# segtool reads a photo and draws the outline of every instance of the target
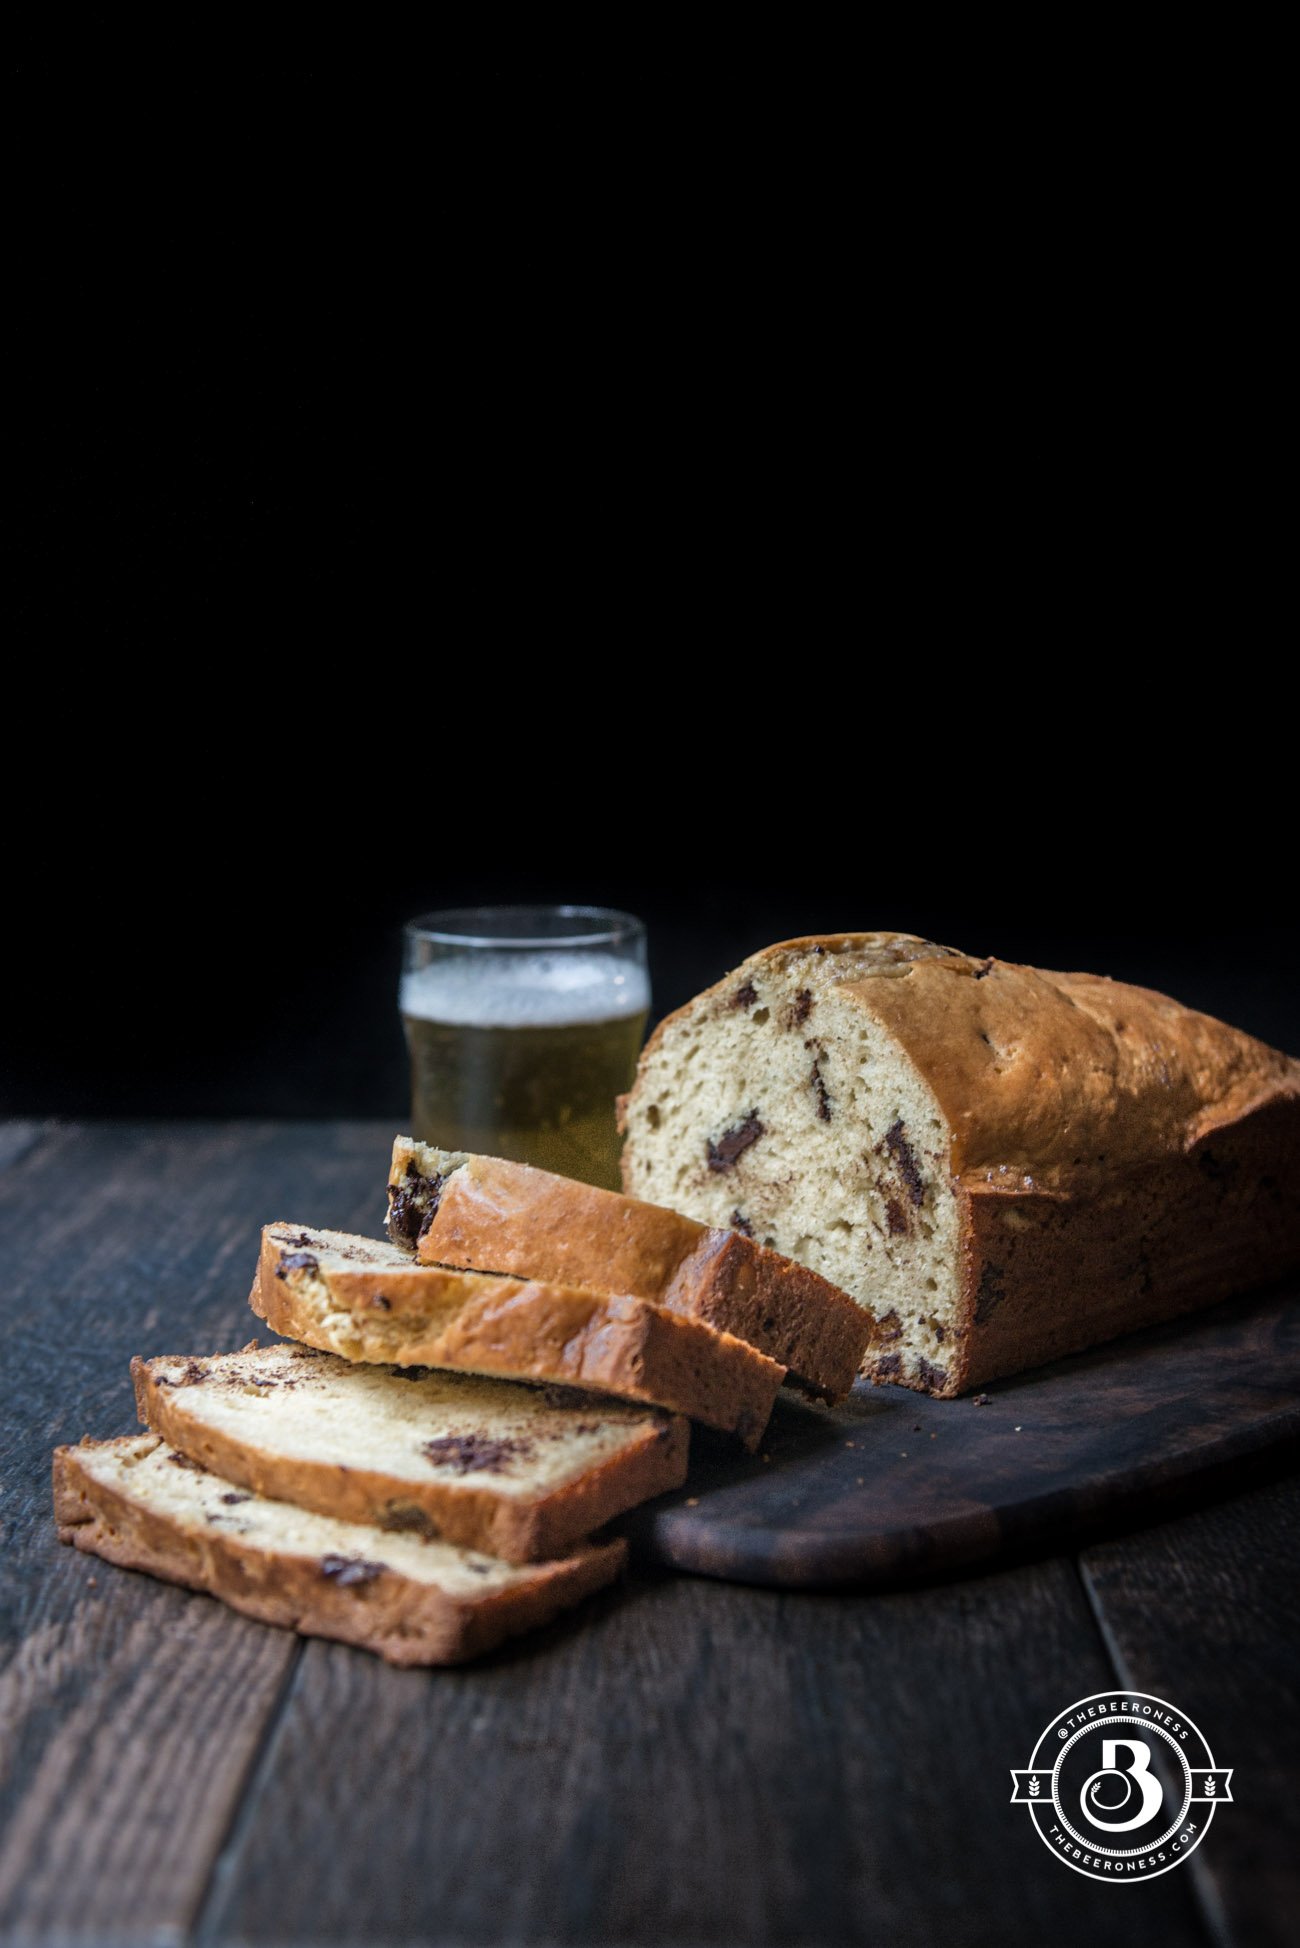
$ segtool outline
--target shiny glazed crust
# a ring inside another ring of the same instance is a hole
[[[53,1458],[54,1509],[60,1540],[121,1567],[135,1569],[210,1595],[262,1622],[360,1646],[399,1666],[456,1664],[487,1651],[506,1638],[545,1623],[619,1574],[627,1547],[619,1541],[585,1549],[561,1561],[538,1565],[529,1583],[468,1601],[387,1569],[358,1588],[322,1577],[319,1562],[241,1542],[238,1536],[188,1528],[91,1475],[78,1458],[86,1451],[115,1445],[88,1441],[56,1449]]]
[[[752,1450],[761,1438],[786,1369],[737,1338],[628,1296],[610,1296],[561,1285],[413,1265],[405,1274],[348,1267],[337,1271],[293,1263],[302,1253],[287,1249],[286,1234],[303,1235],[299,1227],[267,1226],[249,1305],[276,1332],[349,1359],[433,1367],[574,1386],[653,1405],[735,1434]]]
[[[1300,1264],[1300,1064],[1239,1031],[1150,991],[1086,974],[1064,974],[972,957],[904,935],[849,933],[782,942],[762,951],[661,1024],[648,1044],[623,1111],[625,1184],[636,1182],[647,1064],[683,1024],[701,1035],[751,980],[780,981],[787,960],[882,1030],[932,1094],[949,1126],[943,1175],[959,1206],[956,1329],[944,1359],[918,1378],[890,1348],[904,1329],[883,1281],[868,1294],[878,1319],[863,1371],[945,1396],[1220,1299]]]
[[[525,1164],[484,1156],[449,1157],[433,1215],[415,1244],[421,1262],[556,1280],[608,1293],[628,1294],[696,1319],[746,1341],[788,1368],[793,1381],[833,1402],[848,1395],[873,1327],[870,1313],[817,1273],[733,1230],[710,1228],[667,1208],[570,1180]],[[438,1153],[401,1136],[394,1141],[389,1200]]]

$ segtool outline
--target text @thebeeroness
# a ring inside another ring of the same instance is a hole
[[[1217,1767],[1204,1737],[1188,1715],[1162,1699],[1136,1691],[1094,1694],[1071,1705],[1044,1728],[1026,1768],[1013,1770],[1012,1803],[1026,1805],[1040,1838],[1064,1864],[1085,1875],[1108,1882],[1134,1882],[1159,1876],[1182,1863],[1203,1840],[1219,1803],[1231,1800],[1232,1769]]]

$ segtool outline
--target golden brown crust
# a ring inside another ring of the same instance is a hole
[[[990,958],[979,959],[903,934],[848,932],[782,941],[762,950],[658,1025],[641,1058],[657,1046],[668,1026],[692,1015],[756,965],[811,951],[848,956],[870,953],[883,961],[879,970],[838,987],[894,1036],[932,1088],[954,1130],[953,1174],[970,1182],[1020,1188],[1007,1179],[1028,1175],[1035,1190],[1069,1189],[1071,1182],[1183,1152],[1202,1136],[1275,1098],[1300,1098],[1300,1063],[1238,1030],[1150,990],[1087,974],[1050,972]],[[626,1100],[635,1104],[637,1081]]]
[[[250,1305],[277,1332],[350,1359],[433,1367],[576,1386],[654,1405],[738,1435],[751,1450],[761,1437],[786,1369],[735,1337],[628,1296],[612,1296],[555,1284],[420,1267],[411,1275],[429,1277],[434,1298],[426,1311],[411,1301],[375,1308],[365,1274],[340,1276],[292,1267],[275,1238],[266,1234]]]
[[[964,1260],[964,1361],[947,1392],[978,1386],[1004,1373],[1043,1363],[1133,1330],[1165,1321],[1282,1274],[1300,1261],[1300,1104],[1275,1100],[1205,1134],[1188,1153],[1132,1168],[1112,1191],[1086,1200],[972,1189],[968,1195]]]
[[[656,1048],[670,1024],[693,1016],[764,964],[810,954],[847,957],[836,991],[887,1031],[931,1089],[953,1133],[948,1176],[959,1203],[962,1234],[960,1318],[947,1361],[910,1376],[890,1348],[890,1315],[885,1297],[863,1371],[946,1396],[1222,1298],[1300,1264],[1300,1063],[1233,1028],[1151,991],[1087,974],[1064,974],[972,957],[903,935],[847,933],[776,942],[660,1024],[645,1053]],[[646,1056],[628,1101],[634,1116]]]
[[[368,1264],[359,1252],[354,1261],[330,1265],[327,1273],[331,1291],[341,1306],[360,1312],[372,1311],[378,1315],[413,1313],[424,1319],[453,1315],[480,1291],[499,1282],[477,1274],[440,1266],[423,1265],[408,1257],[400,1263]],[[301,1282],[306,1266],[298,1261],[300,1240],[314,1238],[309,1228],[281,1221],[263,1226],[259,1259],[259,1273],[270,1280]],[[371,1240],[356,1239],[358,1247],[371,1245]]]
[[[137,1357],[130,1362],[139,1420],[173,1446],[223,1478],[262,1495],[344,1520],[416,1531],[519,1564],[562,1555],[578,1541],[633,1506],[683,1484],[687,1472],[689,1425],[683,1417],[666,1416],[644,1429],[621,1451],[555,1491],[527,1499],[501,1496],[489,1487],[435,1480],[421,1481],[356,1466],[331,1465],[279,1455],[222,1432],[187,1411],[187,1388],[161,1383],[151,1364]]]
[[[785,1366],[804,1387],[836,1401],[851,1389],[870,1336],[872,1315],[829,1281],[736,1231],[713,1229],[672,1210],[502,1159],[472,1155],[445,1179],[435,1212],[416,1244],[420,1261],[559,1281],[608,1293],[627,1294],[704,1322],[749,1343]],[[390,1181],[400,1188],[405,1178],[409,1149],[397,1139]]]
[[[460,1599],[387,1568],[359,1586],[342,1585],[322,1574],[319,1564],[311,1559],[242,1543],[238,1536],[189,1530],[95,1477],[79,1461],[78,1447],[56,1448],[53,1459],[54,1507],[60,1540],[113,1563],[211,1594],[231,1607],[262,1622],[361,1646],[398,1665],[459,1664],[518,1633],[541,1625],[615,1577],[623,1565],[627,1546],[620,1541],[589,1547],[562,1561],[538,1565],[531,1581],[475,1600]],[[83,1442],[80,1450],[112,1446],[108,1443]]]
[[[1212,1129],[1229,1126],[1270,1100],[1300,1099],[1300,1064],[1243,1033],[1154,992],[1093,976],[1051,973],[996,961],[976,963],[962,958],[918,962],[905,980],[869,979],[843,989],[891,1033],[925,1076],[954,1130],[952,1173],[964,1186],[1004,1188],[1069,1193],[1167,1156],[1180,1156]]]

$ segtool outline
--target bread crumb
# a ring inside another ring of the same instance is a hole
[[[684,1505],[689,1508],[699,1507],[699,1497],[688,1497]]]
[[[973,1396],[972,1404],[977,1406],[991,1404],[991,1397],[986,1393],[981,1393]]]

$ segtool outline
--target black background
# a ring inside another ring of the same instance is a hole
[[[612,902],[647,918],[658,1014],[767,941],[803,931],[894,925],[976,951],[1148,981],[1297,1051],[1293,725],[1278,659],[1278,513],[1258,451],[1272,348],[1208,158],[1190,147],[1156,225],[1152,156],[1058,156],[1048,182],[1026,166],[1025,131],[982,124],[964,143],[920,140],[908,78],[877,69],[868,88],[827,49],[798,66],[543,44],[450,51],[413,41],[276,48],[211,39],[132,44],[108,35],[21,52],[12,74],[18,265],[16,638],[6,736],[7,1110],[27,1114],[402,1115],[406,1084],[395,1002],[401,920],[436,904],[518,899]],[[1214,299],[1233,275],[1240,303],[1226,323]]]

